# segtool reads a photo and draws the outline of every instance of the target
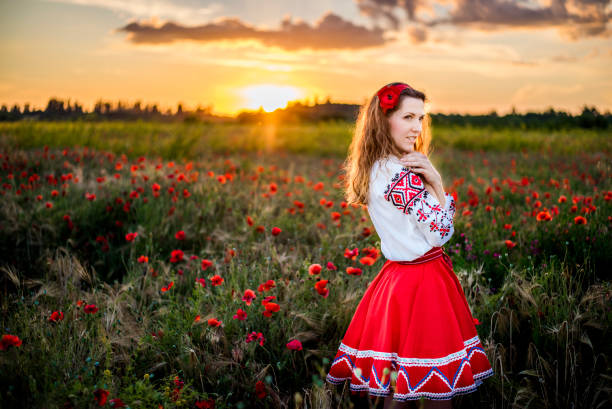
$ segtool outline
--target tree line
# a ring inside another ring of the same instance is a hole
[[[270,120],[281,121],[285,123],[339,120],[355,122],[360,106],[356,104],[332,103],[328,97],[327,102],[308,105],[298,101],[288,103],[286,108],[278,109],[269,113],[260,108],[258,111],[243,111],[234,117],[217,116],[212,113],[212,106],[198,107],[193,110],[186,109],[179,103],[174,111],[170,109],[160,110],[156,103],[144,105],[139,100],[131,105],[120,101],[115,103],[108,101],[98,100],[91,111],[87,111],[77,102],[66,101],[55,98],[50,98],[45,109],[32,109],[28,103],[21,107],[15,103],[10,110],[5,104],[0,107],[0,121],[40,120],[49,121],[80,120],[89,121],[112,120],[126,120],[202,122],[223,122],[258,123]],[[584,105],[580,114],[574,115],[564,111],[551,108],[543,112],[535,112],[519,113],[513,108],[511,113],[499,116],[496,111],[479,115],[430,113],[433,125],[531,129],[557,130],[571,128],[584,128],[605,129],[612,128],[612,114],[608,111],[601,113],[593,106]]]

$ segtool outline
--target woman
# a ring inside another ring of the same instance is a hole
[[[451,261],[441,248],[454,233],[455,198],[444,191],[441,177],[427,157],[430,137],[427,116],[424,109],[425,95],[404,83],[391,83],[380,89],[360,111],[346,164],[346,197],[348,202],[366,205],[373,224],[381,240],[381,250],[386,260],[381,270],[369,285],[355,312],[330,368],[326,381],[336,385],[350,379],[351,393],[367,394],[371,397],[385,397],[385,408],[409,407],[416,400],[425,398],[425,407],[450,408],[452,396],[474,391],[493,372],[480,342],[466,298],[453,270]]]

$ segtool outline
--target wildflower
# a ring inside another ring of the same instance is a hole
[[[254,222],[252,218],[249,216],[247,216],[246,220],[248,225],[251,226],[253,226]]]
[[[123,408],[125,407],[125,403],[119,398],[116,398],[109,400],[110,403],[113,408]]]
[[[14,335],[4,334],[0,340],[0,351],[8,350],[7,349],[12,346],[15,347],[19,347],[22,345],[22,341],[18,336]]]
[[[246,339],[246,343],[250,343],[250,342],[259,340],[260,347],[264,345],[265,339],[262,333],[261,332],[255,333],[257,332],[253,331],[251,333],[247,335]]]
[[[558,199],[558,203],[565,203],[567,201],[567,197],[565,195],[561,195]]]
[[[548,221],[552,220],[552,218],[551,214],[547,211],[542,211],[538,213],[536,217],[537,221]]]
[[[202,270],[205,270],[213,264],[211,260],[207,259],[202,259],[201,264]]]
[[[257,398],[261,399],[265,398],[266,394],[265,388],[265,384],[261,381],[257,381],[256,385],[255,386],[255,391]]]
[[[362,270],[360,268],[352,267],[347,267],[346,270],[347,274],[352,275],[360,275],[362,274]]]
[[[175,238],[178,240],[184,240],[185,238],[185,233],[182,229],[175,234]]]
[[[224,280],[221,276],[217,275],[214,275],[214,276],[210,278],[211,282],[212,285],[215,286],[221,285],[224,281]]]
[[[326,286],[329,281],[330,280],[320,280],[316,282],[314,286],[316,290],[319,294],[325,298],[329,295],[329,289],[326,288]]]
[[[262,225],[258,225],[256,228],[256,232],[259,233],[261,233],[265,232],[265,227]]]
[[[321,272],[322,268],[323,267],[319,264],[313,264],[309,266],[308,270],[310,275],[317,275]]]
[[[182,259],[183,261],[184,253],[182,250],[178,249],[177,250],[173,250],[171,253],[171,257],[170,262],[172,263],[176,263],[181,261]]]
[[[48,319],[48,321],[56,322],[60,321],[64,319],[64,313],[60,311],[53,311],[51,315]]]
[[[286,344],[286,347],[291,350],[302,350],[302,345],[300,341],[296,339],[295,339],[293,340],[292,340]]]
[[[201,284],[202,287],[206,287],[206,280],[203,278],[198,278],[197,277],[196,282]]]
[[[581,216],[576,216],[574,219],[574,223],[578,225],[586,224],[587,223],[587,219],[585,217]]]
[[[252,300],[256,298],[256,295],[254,291],[250,289],[246,289],[242,298],[242,301],[246,301],[244,302],[249,306],[251,305],[252,301]]]
[[[346,248],[344,253],[344,257],[353,260],[355,260],[359,253],[359,249],[357,248],[352,249],[354,250],[348,250],[350,249]]]
[[[167,286],[163,286],[161,289],[162,292],[166,292],[171,288],[172,288],[174,284],[172,280]]]
[[[334,221],[336,221],[340,219],[341,215],[340,213],[336,212],[331,212],[331,216]]]
[[[505,240],[505,244],[508,249],[511,249],[516,246],[516,243],[512,242],[514,241],[509,240]]]
[[[481,324],[477,318],[473,318],[473,321],[474,325],[479,325]]]
[[[196,401],[195,404],[196,408],[201,409],[214,409],[215,407],[215,402],[212,398],[208,398],[210,399],[200,401]]]
[[[217,327],[221,326],[222,322],[218,320],[215,318],[209,318],[207,322],[209,326],[213,327]]]
[[[93,391],[93,393],[96,401],[99,406],[104,406],[106,403],[109,393],[109,391],[104,389],[99,388]]]
[[[135,241],[134,240],[138,234],[139,233],[129,233],[125,235],[125,240],[129,242]]]
[[[240,309],[238,309],[236,313],[233,317],[233,319],[244,320],[247,318],[247,314],[244,310]]]
[[[96,313],[99,309],[98,308],[95,304],[89,304],[84,307],[84,312],[90,314]]]
[[[277,227],[273,227],[271,230],[272,235],[276,236],[280,234],[282,230],[281,229]]]
[[[265,303],[265,311],[261,313],[265,316],[268,317],[272,316],[273,311],[274,312],[278,312],[280,310],[280,306],[277,304],[272,302],[269,302]]]
[[[199,322],[201,319],[201,315],[197,315],[194,319],[194,322]]]
[[[218,175],[217,177],[217,181],[222,184],[225,184],[227,180],[225,176],[223,175]]]
[[[361,264],[370,266],[374,264],[376,260],[373,258],[368,256],[364,256],[366,257],[363,257],[359,260]]]
[[[142,255],[138,257],[137,261],[140,263],[148,263],[148,258],[149,257]]]
[[[328,270],[335,271],[337,270],[337,268],[331,261],[329,262],[328,262],[326,266]]]
[[[273,280],[268,280],[264,283],[260,284],[258,288],[258,292],[261,292],[268,291],[272,288],[275,287],[275,281]]]

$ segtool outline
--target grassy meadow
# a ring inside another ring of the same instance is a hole
[[[85,408],[103,407],[165,408],[348,408],[366,404],[344,388],[327,385],[324,378],[361,296],[384,262],[379,239],[364,208],[343,202],[341,165],[350,139],[351,124],[337,122],[285,126],[281,124],[231,125],[132,122],[18,122],[0,124],[0,266],[1,276],[0,407]],[[611,332],[612,324],[611,229],[612,223],[611,132],[578,129],[555,132],[434,127],[432,161],[457,200],[454,236],[445,246],[478,324],[477,329],[495,373],[476,392],[453,399],[456,408],[603,408],[612,406]],[[382,400],[369,402],[382,408]]]

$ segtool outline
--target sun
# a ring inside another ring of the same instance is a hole
[[[286,107],[288,102],[294,100],[302,98],[302,93],[298,88],[291,86],[285,86],[273,84],[259,84],[245,87],[240,90],[240,93],[247,103],[245,108],[257,110],[261,107],[267,112],[271,112],[277,109]]]

